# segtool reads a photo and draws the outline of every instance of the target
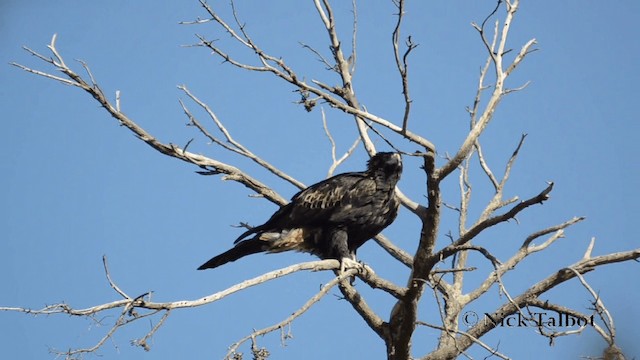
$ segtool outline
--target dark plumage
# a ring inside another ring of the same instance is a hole
[[[397,153],[381,152],[370,158],[367,171],[339,174],[309,187],[293,196],[290,203],[277,210],[267,222],[248,230],[238,237],[233,248],[209,260],[197,269],[214,268],[248,255],[260,252],[272,253],[292,250],[306,252],[316,255],[323,259],[339,259],[344,266],[345,261],[355,260],[356,250],[368,240],[375,236],[395,220],[400,203],[394,191],[402,170],[401,156]]]

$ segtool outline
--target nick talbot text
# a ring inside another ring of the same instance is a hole
[[[485,317],[485,321],[491,322],[494,326],[507,327],[546,327],[550,328],[567,327],[581,327],[589,325],[593,326],[594,322],[594,316],[592,315],[586,318],[573,316],[565,313],[549,312],[530,312],[525,316],[520,312],[519,312],[508,316],[507,316],[498,321],[500,317],[486,313],[484,313]]]

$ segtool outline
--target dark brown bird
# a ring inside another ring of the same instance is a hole
[[[233,248],[211,259],[199,267],[198,270],[217,267],[245,256],[260,252],[274,253],[291,250],[311,253],[323,259],[336,259],[340,261],[343,268],[355,261],[356,250],[368,240],[374,237],[395,220],[400,202],[395,193],[395,187],[400,177],[402,169],[402,162],[399,153],[382,152],[374,155],[369,161],[366,171],[340,174],[308,187],[293,196],[291,202],[277,210],[267,222],[248,230],[238,237]]]

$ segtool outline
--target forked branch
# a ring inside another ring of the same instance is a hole
[[[405,133],[407,131],[412,102],[409,91],[409,77],[408,73],[409,69],[408,58],[410,54],[418,45],[412,41],[411,36],[408,36],[406,42],[405,41],[406,49],[403,55],[400,55],[399,45],[400,33],[403,18],[405,14],[405,0],[398,0],[394,2],[398,9],[397,22],[392,35],[392,42],[396,66],[400,75],[402,86],[402,91],[404,98],[404,113],[402,123],[402,128]]]
[[[493,41],[489,43],[485,36],[484,23],[482,27],[474,25],[486,47],[495,71],[495,81],[492,94],[481,114],[457,152],[448,162],[437,171],[437,178],[442,179],[456,169],[469,154],[472,150],[477,140],[492,119],[494,113],[503,97],[506,93],[505,81],[525,58],[529,54],[533,51],[533,46],[536,44],[535,39],[528,41],[522,48],[518,56],[505,69],[504,66],[508,37],[512,22],[519,5],[519,0],[506,1],[507,12],[503,26],[500,33],[498,35],[498,23],[496,22]]]
[[[168,302],[156,302],[151,300],[151,294],[147,293],[136,296],[130,296],[113,281],[105,258],[103,258],[105,273],[110,286],[122,299],[97,305],[82,309],[77,309],[65,303],[49,305],[41,309],[34,309],[19,307],[0,307],[0,311],[20,312],[33,315],[48,315],[63,314],[93,318],[102,317],[106,311],[119,309],[119,314],[116,320],[103,337],[93,347],[56,352],[69,358],[96,351],[110,339],[117,330],[131,323],[163,312],[163,315],[152,329],[145,335],[132,343],[148,350],[149,346],[148,340],[163,324],[173,310],[203,306],[215,302],[242,290],[285,276],[301,271],[319,271],[340,269],[340,263],[336,260],[326,260],[301,263],[266,273],[212,294],[193,300],[184,300]],[[288,318],[287,322],[289,323],[306,311],[329,291],[336,284],[357,274],[357,269],[350,269],[332,280],[313,297],[303,307]],[[378,282],[374,274],[364,274],[373,282]]]

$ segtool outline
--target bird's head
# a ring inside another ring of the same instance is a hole
[[[372,157],[370,159],[368,163],[368,172],[382,175],[386,178],[394,182],[394,185],[399,180],[402,169],[402,160],[400,154],[395,152],[378,152]]]

